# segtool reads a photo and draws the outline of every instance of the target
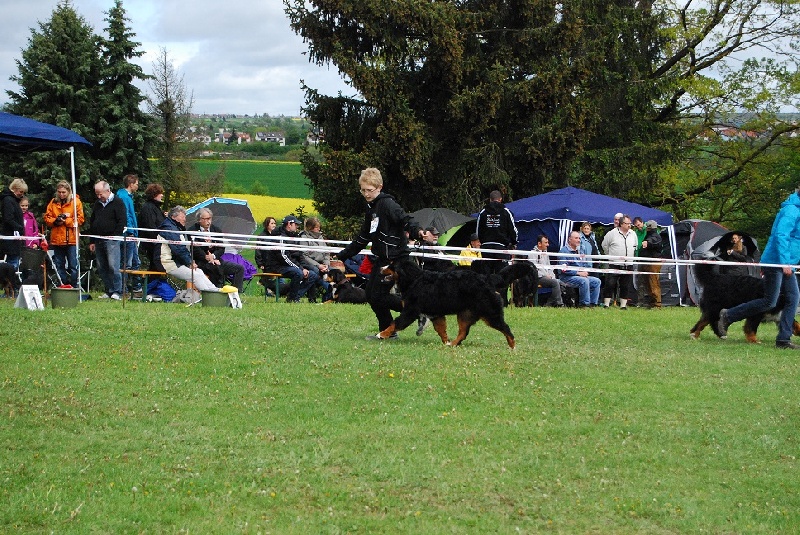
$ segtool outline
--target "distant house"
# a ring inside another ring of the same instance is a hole
[[[283,147],[285,144],[285,138],[283,134],[276,132],[256,132],[256,141],[266,142],[271,143],[276,143]]]

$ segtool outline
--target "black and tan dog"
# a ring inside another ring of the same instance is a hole
[[[504,318],[503,301],[495,289],[501,282],[506,286],[513,280],[530,275],[534,268],[528,263],[514,264],[503,269],[492,279],[468,269],[457,269],[445,272],[424,271],[413,261],[403,258],[384,268],[382,273],[395,281],[402,296],[403,308],[397,319],[386,329],[379,333],[379,337],[384,339],[416,322],[422,314],[430,318],[443,343],[457,347],[468,335],[471,327],[479,320],[483,320],[489,326],[503,333],[510,348],[515,348],[515,338]],[[446,315],[457,315],[459,331],[455,339],[450,342],[446,328]]]
[[[13,265],[5,262],[0,262],[0,284],[7,297],[15,297],[20,285],[18,277]]]
[[[719,338],[718,323],[721,310],[731,308],[742,303],[762,297],[764,292],[764,284],[762,279],[745,275],[730,275],[715,273],[713,264],[697,264],[694,269],[695,276],[702,289],[702,296],[698,305],[701,311],[701,316],[690,332],[691,339],[699,339],[702,330],[709,324]],[[757,332],[760,323],[767,321],[779,322],[781,310],[784,305],[784,299],[782,294],[775,308],[769,311],[746,318],[743,327],[746,340],[752,343],[758,343]],[[795,320],[793,324],[793,335],[800,335],[800,324]]]
[[[338,303],[352,303],[359,304],[367,302],[366,291],[362,288],[356,287],[344,273],[338,269],[331,269],[328,274],[328,279],[333,287],[333,300]]]

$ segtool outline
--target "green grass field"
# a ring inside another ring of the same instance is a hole
[[[695,342],[687,334],[699,315],[696,309],[635,310],[508,309],[507,319],[518,339],[517,350],[509,351],[501,334],[479,323],[461,348],[443,347],[431,330],[416,338],[410,328],[395,342],[366,342],[364,335],[375,331],[375,318],[367,305],[286,305],[248,294],[243,310],[89,300],[75,309],[34,311],[14,309],[11,299],[1,300],[2,414],[0,421],[0,532],[11,533],[611,533],[797,533],[800,527],[798,357],[774,349],[775,326],[761,326],[762,345],[747,345],[736,327],[726,342],[709,335]]]
[[[281,162],[228,160],[224,161],[214,160],[195,160],[194,162],[201,175],[207,176],[217,171],[221,165],[225,165],[225,179],[226,185],[232,186],[241,193],[252,193],[254,186],[260,189],[257,194],[285,198],[292,198],[311,199],[311,194],[305,183],[305,179],[301,172],[301,167],[299,163],[291,162]]]

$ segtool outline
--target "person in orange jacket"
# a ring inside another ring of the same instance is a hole
[[[51,230],[49,244],[53,251],[53,259],[60,278],[63,284],[69,284],[76,288],[78,283],[77,246],[77,239],[80,227],[84,222],[84,215],[82,203],[77,195],[73,195],[69,181],[60,181],[56,186],[56,194],[47,207],[44,218],[45,223]]]

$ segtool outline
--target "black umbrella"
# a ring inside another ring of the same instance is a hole
[[[467,216],[446,208],[425,208],[410,214],[419,225],[423,228],[434,227],[438,230],[440,234],[443,234],[453,227],[459,226],[475,219],[473,217]]]
[[[221,232],[229,234],[250,235],[254,232],[257,226],[254,217],[247,201],[238,199],[213,197],[193,206],[187,210],[186,228],[190,228],[197,221],[197,211],[204,207],[212,211],[213,217],[213,224],[219,228]],[[241,250],[241,245],[231,246],[238,251]]]

